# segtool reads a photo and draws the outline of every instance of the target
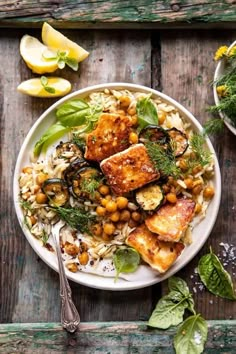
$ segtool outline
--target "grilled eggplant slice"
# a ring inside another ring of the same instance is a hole
[[[100,184],[102,179],[102,175],[100,171],[99,172],[96,168],[89,166],[91,167],[84,167],[79,170],[74,176],[72,180],[72,192],[75,197],[81,199],[89,198],[90,199],[94,199],[96,191],[98,188]]]
[[[136,201],[140,206],[142,210],[147,211],[154,211],[158,209],[162,204],[164,200],[164,195],[160,185],[155,184],[151,184],[144,187],[143,187],[136,192]]]
[[[187,149],[189,145],[188,143],[188,139],[186,135],[186,134],[175,128],[172,128],[167,131],[169,136],[173,143],[173,147],[172,147],[174,151],[175,157],[178,157],[184,154],[184,153]]]
[[[74,157],[81,158],[83,157],[83,153],[79,146],[76,144],[72,142],[60,142],[60,143],[56,148],[56,152],[58,157],[67,157],[69,153],[69,155],[72,155],[69,157]]]
[[[48,197],[49,201],[49,205],[54,206],[62,206],[66,204],[69,199],[69,192],[67,186],[67,185],[64,180],[57,178],[52,178],[45,180],[42,187],[43,191]]]
[[[145,144],[145,142],[149,141],[160,144],[161,145],[165,145],[169,143],[170,139],[170,138],[166,130],[159,126],[153,125],[149,125],[143,129],[142,130],[139,135],[139,141]]]
[[[70,187],[72,184],[73,179],[78,171],[81,170],[82,167],[89,166],[89,164],[85,159],[81,158],[77,158],[77,159],[70,163],[70,164],[65,170],[63,176],[68,186]]]

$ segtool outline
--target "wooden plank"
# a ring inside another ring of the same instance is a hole
[[[214,54],[217,48],[223,44],[229,44],[235,39],[233,33],[219,32],[189,31],[188,33],[179,30],[173,37],[173,32],[164,31],[160,33],[161,41],[161,47],[158,51],[161,62],[161,86],[159,79],[153,82],[154,87],[161,90],[181,103],[194,114],[197,119],[202,123],[211,117],[206,108],[213,104],[213,95],[211,83],[213,79],[214,72],[216,65],[213,59]],[[236,303],[215,297],[206,290],[200,280],[196,270],[199,258],[204,254],[209,252],[210,245],[235,280],[235,246],[236,242],[235,221],[236,185],[232,176],[236,174],[236,151],[235,136],[225,128],[224,134],[212,140],[219,160],[222,176],[222,201],[216,224],[209,238],[204,247],[194,260],[179,273],[187,282],[194,293],[197,309],[199,312],[203,313],[206,318],[228,319],[233,318],[236,311]]]
[[[219,27],[235,27],[236,14],[235,9],[235,0],[230,0],[221,1],[217,0],[193,0],[173,0],[169,1],[161,0],[157,2],[156,0],[140,0],[132,1],[122,0],[120,1],[112,0],[108,2],[103,0],[99,1],[73,1],[69,0],[65,1],[46,1],[41,2],[34,0],[23,1],[13,0],[0,0],[0,26],[5,27],[10,27],[14,26],[23,27],[40,26],[43,21],[49,21],[54,25],[59,27],[76,28],[110,28],[114,27],[118,28],[145,27],[165,28],[183,26],[187,27],[192,26],[204,27],[213,25]]]
[[[1,147],[0,158],[2,171],[0,175],[1,211],[0,264],[0,322],[17,322],[58,321],[60,317],[60,309],[58,275],[44,264],[37,256],[27,242],[17,221],[11,197],[12,193],[12,179],[15,162],[21,145],[30,128],[42,112],[56,100],[31,98],[17,93],[16,88],[20,82],[35,76],[26,66],[19,54],[19,41],[25,32],[40,37],[40,30],[9,30],[0,32],[0,58],[1,62],[0,73],[0,80]],[[114,81],[137,82],[147,86],[151,86],[151,50],[150,33],[146,31],[127,32],[77,31],[62,31],[69,37],[79,43],[91,53],[88,59],[80,65],[80,73],[67,69],[55,73],[72,81],[73,91],[89,85]],[[72,283],[73,295],[76,304],[84,321],[107,320],[132,320],[146,318],[150,313],[152,304],[152,292],[158,293],[158,287],[142,289],[136,291],[116,293],[92,289]]]
[[[53,353],[65,353],[69,354],[76,353],[86,354],[101,353],[124,354],[128,353],[145,354],[157,353],[164,354],[174,354],[173,342],[173,338],[176,332],[176,328],[171,328],[164,331],[149,329],[144,322],[115,322],[91,323],[81,323],[80,331],[74,334],[67,334],[57,323],[25,324],[10,324],[0,325],[0,353],[9,354],[18,353],[31,354],[32,352],[36,354],[42,353],[46,354]],[[208,321],[208,338],[204,352],[206,354],[234,354],[236,350],[236,321]]]

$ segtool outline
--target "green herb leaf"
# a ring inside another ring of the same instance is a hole
[[[176,277],[171,277],[168,281],[168,285],[170,290],[169,294],[161,298],[157,304],[149,320],[148,325],[152,327],[164,329],[168,329],[171,325],[175,326],[181,323],[183,320],[184,313],[186,309],[190,310],[191,312],[195,314],[194,305],[194,301],[187,285],[185,281],[180,278]]]
[[[63,59],[59,59],[57,63],[57,64],[59,68],[60,69],[64,69],[65,67],[65,61]]]
[[[46,91],[52,94],[54,94],[56,92],[55,88],[48,86],[46,86],[44,87],[45,91]]]
[[[134,249],[129,247],[130,248],[119,248],[116,252],[113,257],[113,261],[116,269],[116,276],[115,280],[117,280],[119,276],[120,273],[131,273],[136,271],[140,262],[140,256],[138,252]]]
[[[206,122],[203,127],[204,127],[204,130],[205,134],[209,135],[214,134],[218,134],[222,132],[224,127],[224,123],[223,119],[219,118],[214,118],[216,119],[211,119]]]
[[[90,114],[90,108],[89,104],[85,101],[81,99],[73,99],[64,104],[60,107],[57,109],[56,114],[57,119],[61,122],[61,124],[65,126],[70,127],[80,126],[86,123],[86,116]]]
[[[80,230],[82,232],[90,233],[90,225],[95,222],[96,218],[95,216],[86,211],[82,208],[74,207],[67,207],[69,208],[55,206],[53,208],[57,213],[60,218],[65,221],[68,225],[74,229]]]
[[[233,283],[230,274],[225,270],[218,257],[210,249],[210,253],[203,256],[201,258],[198,265],[198,272],[201,279],[207,289],[215,295],[232,300],[236,300],[236,296],[234,290]]]
[[[47,77],[43,76],[42,75],[40,79],[42,86],[46,86],[48,84],[48,80]]]
[[[42,85],[44,88],[44,90],[50,93],[54,94],[56,90],[55,89],[55,88],[48,86],[47,87],[48,81],[47,77],[43,76],[41,76],[40,80]]]
[[[212,158],[212,156],[211,152],[207,149],[205,145],[206,141],[204,135],[198,133],[194,133],[189,140],[191,149],[192,149],[195,154],[195,159],[191,158],[192,161],[189,162],[193,165],[201,164],[199,165],[203,166],[203,167],[211,162]]]
[[[207,322],[199,314],[188,317],[179,328],[174,338],[174,346],[177,354],[200,354],[203,352],[205,343],[207,339],[208,328],[207,327]]]
[[[66,63],[72,70],[77,71],[79,67],[79,65],[77,61],[75,59],[71,58],[66,58],[66,62],[65,60]]]
[[[139,130],[141,130],[147,126],[150,125],[158,125],[158,119],[157,110],[149,95],[149,96],[146,97],[138,101],[136,106],[138,121],[139,126]]]
[[[58,122],[49,127],[48,129],[35,144],[33,152],[35,157],[39,156],[42,150],[46,151],[47,147],[55,141],[61,137],[67,132],[69,131],[69,129]]]
[[[48,242],[49,236],[46,232],[44,228],[42,232],[42,233],[39,237],[41,240],[44,246],[46,246],[47,242]]]
[[[148,154],[153,163],[153,164],[157,171],[161,171],[164,175],[168,176],[172,176],[176,178],[180,175],[180,170],[176,165],[175,157],[174,156],[172,152],[165,149],[160,145],[150,141],[145,143],[145,145],[147,149]]]

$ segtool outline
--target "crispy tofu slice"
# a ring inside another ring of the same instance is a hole
[[[192,199],[181,197],[183,198],[179,198],[175,204],[164,204],[156,213],[149,217],[145,221],[146,225],[151,232],[158,234],[158,240],[178,242],[187,228],[194,215],[195,203]]]
[[[100,116],[96,129],[87,135],[86,143],[85,158],[89,160],[100,161],[112,155],[125,149],[130,145],[129,140],[129,136],[131,131],[131,127],[132,123],[128,117],[115,114],[111,114],[105,113]]]
[[[126,244],[136,249],[139,253],[142,259],[147,263],[154,269],[161,273],[163,273],[167,271],[175,261],[185,247],[183,243],[177,242],[164,242],[159,240],[157,235],[148,230],[145,224],[138,227],[129,234],[126,240]]]
[[[160,177],[160,173],[156,171],[148,155],[146,148],[143,144],[136,144],[123,151],[112,156],[106,159],[101,162],[100,166],[110,185],[112,189],[115,194],[120,195],[129,192],[142,186]]]

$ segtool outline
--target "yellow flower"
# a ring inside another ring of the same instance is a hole
[[[228,54],[229,57],[234,56],[236,56],[236,46],[233,46],[230,50]]]
[[[226,97],[227,93],[228,94],[227,90],[227,86],[225,85],[221,85],[217,87],[216,90],[219,97]]]
[[[215,54],[214,59],[216,61],[220,60],[222,57],[226,55],[228,48],[227,46],[222,46],[218,48]]]

